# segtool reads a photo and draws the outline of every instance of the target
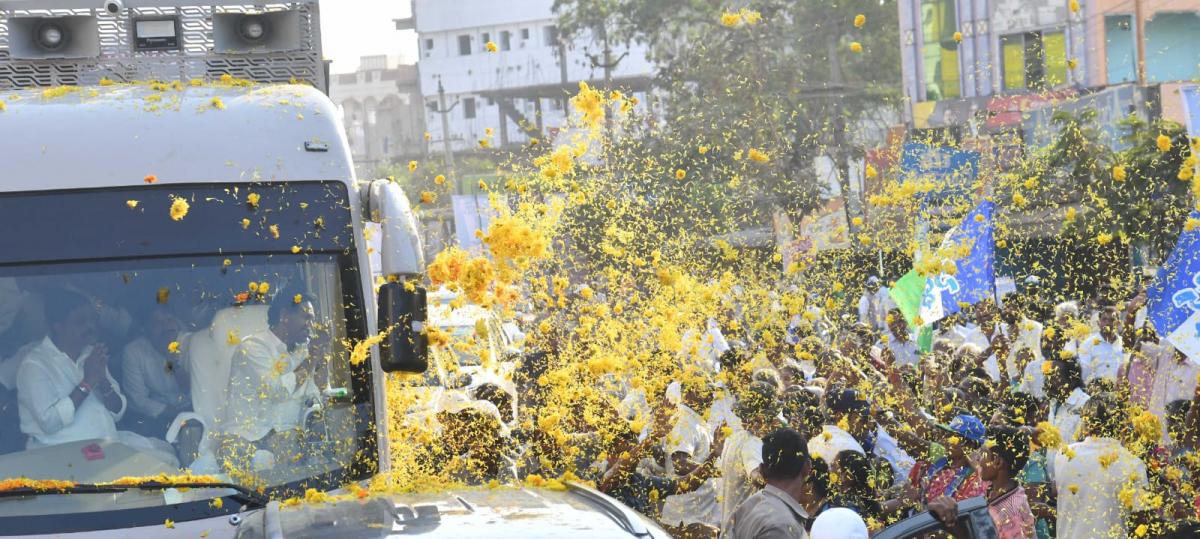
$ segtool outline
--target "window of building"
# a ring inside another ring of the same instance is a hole
[[[512,35],[510,31],[502,31],[500,34],[500,41],[499,46],[502,51],[507,51],[511,49],[511,39]]]
[[[528,28],[522,28],[521,31],[521,38],[522,40],[526,40],[530,39],[530,29]]]
[[[1145,72],[1147,82],[1190,81],[1200,78],[1200,71],[1197,67],[1200,59],[1200,16],[1193,10],[1181,11],[1175,12],[1160,12],[1144,23],[1145,43]]]
[[[1105,23],[1106,71],[1109,84],[1119,84],[1136,80],[1136,48],[1133,29],[1133,16],[1126,14],[1105,16]]]
[[[426,38],[424,41],[424,49],[426,52],[431,51],[434,49],[434,40],[431,38]]]
[[[460,56],[471,55],[471,35],[458,35],[458,47]]]
[[[475,98],[465,98],[463,101],[463,113],[465,119],[472,119],[476,118],[476,102]]]
[[[546,46],[557,46],[559,39],[559,32],[556,25],[550,25],[544,28],[544,37]]]
[[[922,31],[924,43],[921,53],[925,77],[925,100],[932,101],[957,98],[961,96],[958,44],[953,38],[957,28],[957,17],[955,0],[921,0]]]
[[[486,44],[492,41],[490,32],[484,32],[481,36],[481,47],[485,48],[481,51],[486,53]]]
[[[1001,37],[1002,63],[1002,84],[1004,90],[1023,90],[1040,91],[1060,87],[1066,84],[1068,79],[1067,50],[1065,35],[1061,30],[1041,31],[1006,35]]]

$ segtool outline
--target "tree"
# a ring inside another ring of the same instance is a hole
[[[665,96],[665,127],[648,134],[656,140],[651,145],[692,165],[693,185],[700,193],[711,190],[698,184],[727,185],[742,166],[730,171],[729,162],[745,158],[751,147],[770,157],[768,163],[748,169],[740,197],[758,207],[747,213],[759,215],[781,207],[796,223],[816,205],[822,192],[811,165],[816,157],[829,156],[838,164],[840,182],[845,193],[851,160],[863,154],[862,142],[855,139],[856,128],[894,105],[899,95],[899,63],[897,10],[894,0],[758,0],[735,12],[727,12],[726,3],[703,0],[556,0],[554,5],[564,36],[580,38],[603,36],[616,41],[645,43],[658,72],[654,84]],[[854,26],[855,15],[864,14],[867,22],[862,29]],[[861,45],[861,53],[851,52],[852,41]]]
[[[1106,234],[1125,244],[1142,246],[1157,261],[1171,249],[1192,205],[1189,178],[1180,178],[1188,151],[1188,139],[1182,126],[1166,120],[1147,121],[1132,115],[1120,123],[1121,135],[1119,141],[1108,141],[1096,125],[1096,111],[1086,110],[1076,114],[1060,111],[1051,117],[1057,132],[1050,145],[1032,154],[1022,165],[1012,192],[1037,202],[1031,206],[1062,206],[1069,215],[1065,232],[1093,239]],[[1160,136],[1170,144],[1164,149],[1160,148]]]

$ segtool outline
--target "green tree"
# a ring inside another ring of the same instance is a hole
[[[654,86],[666,97],[664,127],[646,134],[655,140],[649,146],[688,164],[694,195],[712,192],[708,186],[729,185],[731,175],[746,169],[740,200],[725,204],[706,204],[701,213],[720,219],[718,213],[747,203],[756,207],[738,213],[759,218],[774,208],[783,208],[796,223],[815,206],[822,192],[812,164],[816,157],[828,156],[836,162],[843,193],[848,187],[849,163],[863,154],[863,142],[855,136],[863,124],[875,121],[885,127],[899,95],[899,62],[897,9],[894,0],[758,0],[735,5],[703,0],[556,0],[554,6],[565,36],[578,38],[607,39],[622,43],[637,42],[647,45],[649,58],[658,68]],[[739,156],[744,160],[750,147],[763,151],[771,160],[751,167],[728,165]],[[737,24],[722,24],[722,14],[738,14]],[[865,14],[866,24],[860,29],[853,24],[856,14]],[[852,41],[861,44],[862,53],[851,52]],[[710,150],[702,155],[696,150],[703,145]]]

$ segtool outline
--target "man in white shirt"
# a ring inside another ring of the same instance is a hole
[[[170,351],[172,344],[187,341],[181,338],[181,324],[167,308],[159,307],[151,311],[145,322],[145,334],[127,345],[123,354],[124,393],[128,396],[130,408],[146,423],[148,432],[161,434],[178,413],[192,409],[188,394],[188,373],[187,356],[184,350]]]
[[[919,366],[919,350],[914,335],[910,330],[906,321],[899,309],[893,309],[888,313],[886,321],[888,329],[883,335],[882,347],[891,358],[891,364],[898,366],[910,365]]]
[[[1030,350],[1036,358],[1042,358],[1041,342],[1044,329],[1042,324],[1025,316],[1021,306],[1022,301],[1019,296],[1008,298],[1000,314],[1002,323],[998,329],[1005,337],[1008,347],[1005,364],[1005,370],[1009,379],[1015,379],[1022,374],[1016,355],[1023,350]]]
[[[1017,352],[1016,364],[1019,368],[1022,364],[1020,377],[1017,382],[1018,391],[1029,394],[1039,399],[1045,399],[1045,376],[1042,369],[1046,362],[1040,354],[1035,357],[1033,352],[1028,349],[1023,349]]]
[[[993,300],[985,299],[972,307],[975,322],[958,326],[951,331],[957,333],[957,340],[964,345],[972,345],[980,350],[977,360],[968,366],[980,365],[986,372],[993,382],[1001,382],[1001,370],[996,351],[1006,345],[1006,340],[999,328],[999,318]],[[960,345],[960,351],[964,349]]]
[[[1122,365],[1125,363],[1125,355],[1118,329],[1118,318],[1114,308],[1110,306],[1099,310],[1099,331],[1089,336],[1078,345],[1078,358],[1085,384],[1095,379],[1100,378],[1108,379],[1115,383]]]
[[[126,412],[126,400],[107,368],[108,355],[106,347],[99,343],[97,307],[89,299],[78,293],[60,290],[47,293],[45,298],[49,335],[41,342],[27,351],[19,366],[16,381],[21,431],[29,436],[27,447],[36,448],[88,440],[113,440],[153,455],[173,467],[179,465],[173,450],[165,441],[147,439],[133,433],[117,431],[116,423]]]
[[[673,427],[663,442],[664,452],[667,456],[666,472],[673,477],[682,477],[688,475],[707,459],[715,433],[711,430],[700,412],[709,409],[713,401],[713,389],[707,377],[695,376],[682,386],[682,401],[677,406]],[[719,507],[716,498],[718,483],[715,479],[708,479],[696,491],[665,497],[661,522],[675,529],[695,524],[701,524],[715,527],[720,525]]]
[[[311,357],[322,355],[326,343],[325,339],[311,337],[315,313],[312,301],[305,296],[280,293],[271,303],[268,313],[268,329],[243,338],[232,356],[229,389],[229,402],[222,428],[225,433],[250,444],[256,449],[269,451],[279,460],[281,451],[293,449],[301,437],[305,413],[313,406],[319,406],[318,383],[313,378],[323,373],[323,369],[312,364]],[[227,440],[222,449],[229,452],[231,440]]]
[[[736,507],[757,490],[762,481],[759,467],[762,463],[762,437],[771,432],[775,419],[781,411],[781,405],[775,388],[764,382],[752,382],[737,403],[737,412],[745,428],[736,431],[726,439],[723,450],[717,462],[722,479],[719,498],[722,530],[728,529]]]
[[[1056,359],[1049,362],[1052,366],[1046,380],[1045,392],[1051,400],[1048,420],[1059,432],[1065,443],[1071,443],[1080,439],[1079,431],[1083,408],[1091,397],[1083,390],[1079,364],[1073,360]]]
[[[1107,393],[1091,399],[1085,407],[1084,431],[1088,434],[1083,441],[1069,445],[1070,456],[1061,452],[1054,455],[1055,485],[1057,492],[1057,537],[1127,537],[1129,533],[1126,523],[1133,513],[1149,509],[1143,495],[1149,488],[1145,464],[1125,448],[1117,438],[1116,426],[1126,422],[1122,405]]]
[[[887,287],[883,287],[878,276],[872,276],[868,278],[865,290],[858,303],[858,310],[859,322],[868,326],[877,331],[883,331],[887,329],[886,317],[888,312],[897,306],[891,298]]]

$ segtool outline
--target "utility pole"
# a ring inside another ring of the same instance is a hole
[[[434,112],[440,114],[443,135],[442,139],[444,155],[450,177],[457,189],[459,179],[457,176],[454,157],[450,142],[449,120],[448,115],[460,102],[456,102],[447,108],[445,92],[440,75],[436,76],[438,80],[438,105],[435,107],[430,107]]]
[[[1135,0],[1135,28],[1136,34],[1135,38],[1137,58],[1137,79],[1139,86],[1145,86],[1147,83],[1145,49],[1145,23],[1144,0]]]
[[[601,26],[600,30],[601,34],[601,39],[604,47],[602,52],[604,60],[600,60],[596,55],[587,55],[593,68],[602,68],[604,71],[604,92],[612,92],[612,74],[614,69],[618,67],[621,61],[628,55],[628,50],[617,58],[613,58],[613,52],[611,48],[609,37],[606,26]],[[605,121],[606,136],[612,137],[612,110],[606,110]]]

